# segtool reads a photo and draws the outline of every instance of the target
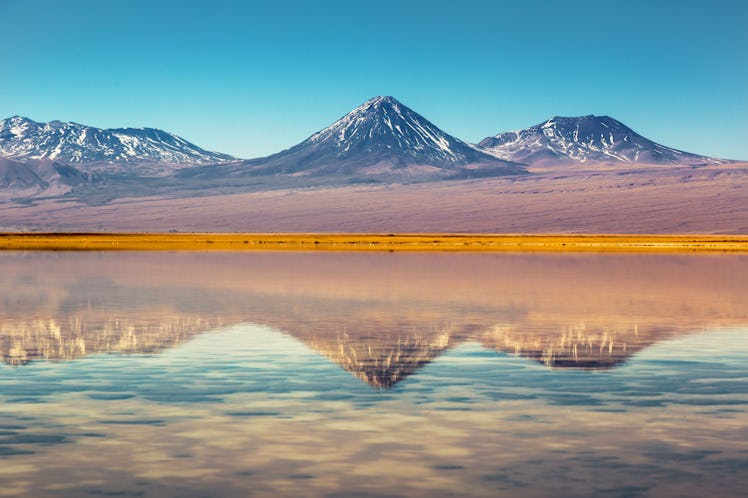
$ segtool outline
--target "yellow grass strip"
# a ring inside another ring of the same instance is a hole
[[[114,250],[215,250],[234,251],[238,250],[341,251],[470,251],[475,252],[520,251],[659,252],[748,252],[748,236],[680,235],[524,235],[396,234],[258,234],[225,233],[217,234],[195,233],[0,233],[0,250],[84,250],[91,251]]]

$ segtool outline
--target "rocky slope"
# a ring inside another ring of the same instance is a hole
[[[49,195],[59,195],[64,194],[76,187],[87,184],[92,184],[98,181],[94,174],[86,174],[71,166],[50,160],[30,160],[21,162],[0,157],[0,190],[13,195],[22,195],[30,196],[42,193]]]

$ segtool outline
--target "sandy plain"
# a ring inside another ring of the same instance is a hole
[[[0,198],[0,231],[89,232],[171,232],[296,233],[461,233],[583,234],[600,233],[629,234],[748,234],[748,162],[702,167],[627,166],[586,168],[581,166],[532,171],[531,176],[399,185],[329,187],[237,193],[199,192],[197,197],[153,198],[121,198],[100,206],[89,206],[72,199],[40,200],[21,205],[8,198]]]

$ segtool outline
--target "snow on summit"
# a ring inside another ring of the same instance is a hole
[[[378,96],[364,103],[330,126],[312,136],[305,142],[313,143],[326,142],[332,144],[343,152],[360,149],[365,149],[372,152],[378,149],[400,151],[412,151],[413,158],[424,153],[430,153],[433,158],[442,161],[460,161],[460,151],[466,144],[444,133],[424,118],[402,104],[392,97],[386,96]]]
[[[82,165],[93,163],[149,162],[179,165],[193,165],[214,163],[235,160],[231,156],[207,151],[177,136],[158,129],[148,128],[131,128],[101,129],[71,122],[52,121],[47,123],[37,122],[24,117],[15,116],[0,121],[0,156],[8,158],[23,159],[49,159],[69,164]]]

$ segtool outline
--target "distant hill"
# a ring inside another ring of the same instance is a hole
[[[78,186],[95,182],[95,176],[84,173],[71,166],[48,160],[33,160],[21,162],[0,157],[0,189],[16,194],[35,195],[43,192],[49,195],[59,195],[64,194]]]

